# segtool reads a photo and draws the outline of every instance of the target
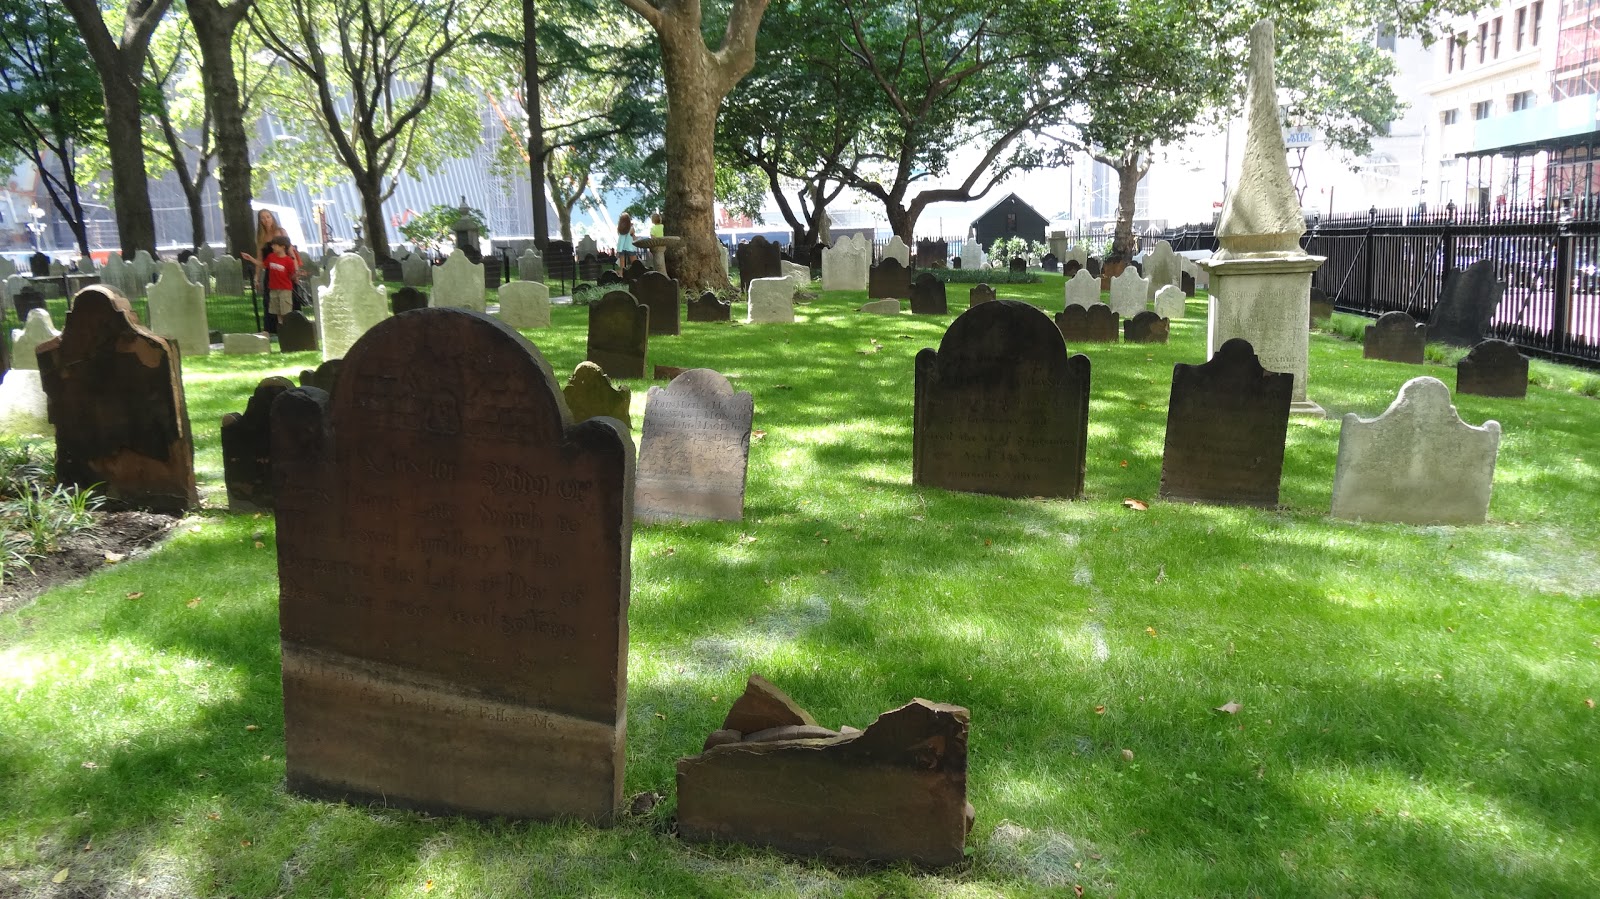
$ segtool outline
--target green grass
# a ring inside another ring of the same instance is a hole
[[[1191,302],[1169,345],[1086,346],[1093,368],[1087,495],[1077,502],[1009,500],[910,485],[912,356],[937,344],[950,318],[855,315],[863,293],[824,293],[791,325],[685,324],[683,336],[652,341],[651,364],[717,367],[757,399],[745,521],[636,528],[630,630],[627,793],[656,790],[669,798],[656,812],[606,831],[568,824],[477,822],[307,801],[285,793],[272,520],[208,510],[188,518],[170,543],[0,619],[0,895],[43,893],[61,868],[84,895],[135,887],[156,896],[1071,896],[1077,884],[1091,896],[1590,896],[1600,894],[1600,779],[1596,767],[1600,688],[1600,533],[1594,486],[1600,459],[1600,404],[1579,393],[1536,386],[1525,401],[1456,397],[1466,421],[1500,420],[1505,429],[1488,526],[1461,528],[1360,524],[1327,518],[1340,415],[1381,413],[1405,380],[1424,373],[1455,383],[1448,368],[1362,361],[1359,346],[1322,332],[1311,338],[1310,395],[1331,417],[1291,421],[1280,511],[1161,504],[1133,513],[1121,501],[1156,493],[1172,364],[1204,359],[1204,302]],[[899,867],[834,867],[740,847],[684,845],[670,835],[675,758],[697,751],[751,671],[770,677],[829,726],[858,725],[918,695],[972,709],[970,798],[979,813],[968,865],[931,875]],[[266,374],[298,374],[315,356],[187,358],[188,400],[208,506],[222,504],[218,424]],[[585,310],[556,307],[552,330],[528,333],[563,378],[583,358]],[[1039,285],[997,285],[999,295],[1061,308],[1061,277],[1045,275]],[[646,383],[634,381],[633,425],[641,423]],[[950,288],[952,311],[966,308],[966,288]]]

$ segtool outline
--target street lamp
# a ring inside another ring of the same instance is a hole
[[[36,203],[31,203],[28,210],[31,220],[27,225],[28,230],[32,233],[35,250],[42,251],[42,234],[47,228],[43,221],[47,212]]]

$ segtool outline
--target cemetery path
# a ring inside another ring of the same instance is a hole
[[[94,527],[61,538],[56,551],[32,561],[30,569],[7,571],[5,583],[0,584],[0,615],[27,604],[51,588],[82,577],[109,564],[112,557],[120,561],[136,551],[156,544],[174,528],[178,520],[169,516],[141,511],[98,513]]]

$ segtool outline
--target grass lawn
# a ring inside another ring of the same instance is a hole
[[[1095,896],[1600,896],[1600,672],[1600,403],[1580,392],[1593,376],[1541,363],[1526,401],[1456,397],[1466,421],[1500,420],[1504,429],[1489,525],[1467,528],[1359,524],[1327,517],[1341,415],[1381,413],[1406,379],[1427,373],[1455,385],[1451,369],[1362,361],[1359,346],[1328,332],[1312,336],[1309,392],[1333,417],[1291,421],[1280,511],[1165,504],[1130,512],[1123,498],[1155,498],[1173,363],[1204,360],[1204,302],[1192,301],[1167,346],[1094,345],[1087,495],[1079,501],[1009,500],[911,486],[913,355],[937,344],[951,318],[856,315],[863,293],[823,293],[792,325],[684,324],[682,337],[653,339],[650,363],[718,368],[757,402],[745,522],[638,527],[634,530],[626,791],[666,794],[656,811],[606,830],[563,824],[469,821],[309,801],[286,794],[272,518],[225,515],[218,427],[263,377],[314,366],[315,354],[185,359],[185,378],[206,505],[163,547],[0,618],[0,896],[637,896],[738,897]],[[685,845],[671,835],[675,758],[697,752],[751,671],[766,675],[829,726],[859,726],[916,696],[972,709],[970,797],[979,814],[966,866],[931,874],[900,867],[836,867],[739,847]],[[563,379],[584,355],[586,310],[557,306],[552,330],[527,332]],[[998,295],[1061,309],[1062,278],[1045,274],[1040,285],[1000,285]],[[634,382],[633,425],[642,421],[646,382]],[[951,309],[965,309],[967,285],[950,285]]]

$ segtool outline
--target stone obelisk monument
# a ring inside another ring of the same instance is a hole
[[[1322,408],[1307,398],[1310,276],[1326,259],[1305,253],[1298,243],[1306,224],[1289,174],[1278,109],[1274,65],[1274,34],[1271,20],[1261,20],[1251,29],[1247,100],[1248,132],[1241,173],[1235,188],[1226,199],[1216,230],[1220,248],[1205,265],[1210,274],[1209,358],[1229,339],[1237,337],[1248,340],[1265,369],[1293,374],[1293,413],[1323,415]]]

